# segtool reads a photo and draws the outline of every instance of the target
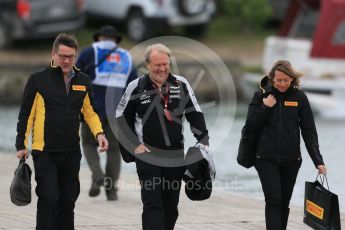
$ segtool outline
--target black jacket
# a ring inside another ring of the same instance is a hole
[[[127,89],[122,98],[116,111],[116,115],[119,126],[119,138],[122,145],[124,140],[127,142],[126,150],[133,153],[134,148],[143,142],[148,146],[163,150],[183,150],[183,142],[182,121],[184,115],[190,124],[192,132],[198,141],[208,146],[208,133],[203,114],[196,100],[193,90],[185,78],[170,74],[165,85],[161,89],[165,97],[166,87],[167,83],[169,86],[169,92],[168,108],[174,120],[169,122],[164,114],[164,101],[159,95],[154,87],[149,75],[145,75],[133,81],[128,85]]]
[[[308,152],[315,166],[323,164],[323,160],[319,150],[318,137],[311,108],[307,97],[304,92],[295,87],[291,87],[284,93],[280,92],[269,83],[266,76],[261,82],[261,90],[255,93],[248,109],[246,125],[251,132],[259,133],[256,152],[257,158],[272,159],[279,161],[286,161],[297,160],[301,158],[300,143],[300,131],[304,140]],[[263,104],[263,98],[270,94],[273,94],[277,101],[276,105],[271,108]]]
[[[64,151],[79,150],[79,133],[80,115],[83,114],[84,118],[92,131],[94,135],[103,131],[98,115],[94,112],[93,102],[90,89],[91,84],[88,76],[82,73],[76,68],[74,68],[74,76],[71,81],[69,92],[67,95],[62,69],[51,64],[51,66],[32,74],[29,78],[24,91],[23,98],[18,119],[16,145],[17,150],[28,149],[28,138],[32,130],[32,149],[42,151]]]

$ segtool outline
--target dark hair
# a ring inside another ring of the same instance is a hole
[[[58,34],[53,43],[53,48],[56,52],[57,51],[60,45],[64,45],[73,48],[78,49],[78,43],[76,39],[73,35],[64,33],[59,33],[61,34]]]
[[[271,83],[273,84],[273,80],[275,76],[275,71],[280,71],[284,73],[293,79],[291,86],[296,87],[300,86],[299,85],[299,78],[303,76],[304,75],[294,70],[290,62],[286,60],[277,60],[279,61],[275,62],[272,68],[269,73],[268,77]]]

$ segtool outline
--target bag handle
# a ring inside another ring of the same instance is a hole
[[[316,179],[317,181],[320,176],[320,181],[322,186],[324,186],[324,181],[326,181],[327,189],[330,190],[329,188],[328,179],[327,181],[327,176],[324,174],[318,173]]]
[[[22,156],[19,161],[19,164],[24,163],[25,163],[26,159],[25,160],[25,156]]]

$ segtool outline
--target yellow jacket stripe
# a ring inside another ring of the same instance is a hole
[[[28,143],[29,137],[31,134],[33,126],[34,119],[35,119],[36,108],[37,96],[38,96],[37,93],[33,103],[29,117],[28,117],[26,129],[24,142],[25,148],[28,149]]]
[[[25,134],[25,138],[24,145],[25,143],[25,148],[28,149],[28,140],[30,135],[33,129],[32,138],[32,149],[38,150],[42,151],[44,146],[44,129],[45,111],[44,100],[42,96],[37,92],[34,100],[28,120],[27,124],[27,128]]]
[[[36,102],[36,106],[35,123],[33,129],[33,142],[32,149],[43,151],[44,145],[44,133],[45,113],[45,105],[43,97],[42,97],[38,92],[35,100]]]
[[[89,96],[89,93],[87,93],[85,97],[83,105],[81,111],[84,117],[84,119],[90,128],[94,136],[96,136],[98,133],[103,132],[102,126],[98,116],[94,110],[91,104]]]

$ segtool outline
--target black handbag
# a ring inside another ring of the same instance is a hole
[[[305,192],[304,211],[304,215],[303,222],[309,226],[314,229],[321,230],[341,230],[340,218],[338,197],[337,195],[329,191],[329,185],[328,187],[327,176],[319,174],[314,182],[305,182]],[[327,190],[323,185],[326,180]],[[321,177],[319,182],[318,177]]]
[[[238,164],[246,168],[251,168],[254,164],[255,158],[255,154],[257,146],[258,134],[253,132],[254,133],[249,132],[247,126],[246,128],[246,124],[242,129],[241,133],[241,137],[238,150],[237,160]]]
[[[19,164],[16,170],[15,169],[14,177],[11,184],[10,189],[10,194],[11,202],[16,205],[19,206],[25,206],[31,203],[31,176],[32,172],[29,165],[25,162],[25,157],[22,157],[19,162]]]

